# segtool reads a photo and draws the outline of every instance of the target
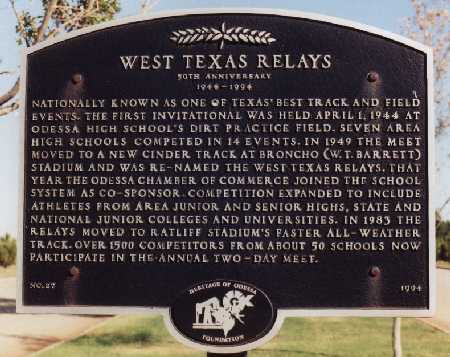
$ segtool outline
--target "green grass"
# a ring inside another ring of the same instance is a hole
[[[72,356],[95,357],[105,356],[109,357],[130,356],[149,356],[153,357],[166,356],[188,357],[193,356],[203,356],[194,350],[187,349],[173,339],[166,331],[162,318],[158,317],[123,316],[112,320],[106,324],[88,334],[39,355],[40,356],[53,357],[57,356],[66,357]]]
[[[267,344],[249,353],[249,357],[391,357],[391,333],[392,319],[388,318],[292,318],[286,320],[279,334]],[[160,317],[124,316],[113,320],[86,335],[40,354],[41,357],[70,357],[74,356],[93,357],[145,356],[158,357],[205,357],[206,354],[182,346],[168,334]],[[450,335],[444,333],[428,326],[414,319],[402,319],[402,335],[403,357],[448,357],[450,349]]]
[[[14,265],[12,265],[6,268],[0,266],[0,278],[16,277],[16,266]]]
[[[444,261],[440,260],[442,261],[437,261],[437,267],[443,269],[450,269],[450,262],[448,261]]]

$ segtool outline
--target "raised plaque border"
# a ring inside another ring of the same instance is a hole
[[[435,232],[434,190],[435,185],[434,164],[434,86],[433,53],[432,48],[402,36],[371,26],[343,19],[319,14],[289,10],[262,8],[213,8],[209,9],[192,9],[157,12],[115,20],[68,33],[42,42],[23,50],[21,61],[20,98],[20,130],[19,151],[20,155],[19,168],[19,198],[18,211],[19,223],[17,239],[17,291],[16,313],[86,314],[91,315],[131,314],[161,314],[170,333],[182,343],[194,348],[213,353],[236,353],[251,350],[267,342],[277,334],[281,327],[285,318],[290,317],[430,317],[434,315],[436,308],[436,277]],[[417,50],[426,55],[427,71],[427,98],[428,142],[427,152],[428,164],[428,188],[429,208],[428,217],[429,223],[428,258],[429,304],[428,308],[393,309],[383,308],[322,309],[318,308],[298,309],[278,309],[277,318],[270,332],[262,338],[249,344],[233,347],[212,347],[196,343],[180,334],[172,324],[170,320],[169,307],[163,308],[158,307],[81,306],[27,306],[23,304],[23,258],[24,176],[25,168],[24,157],[25,139],[27,64],[27,56],[37,51],[72,38],[100,30],[122,25],[155,19],[191,15],[202,15],[205,14],[235,14],[268,15],[293,18],[298,18],[333,24],[374,35],[399,43]]]

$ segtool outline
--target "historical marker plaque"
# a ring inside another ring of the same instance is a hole
[[[29,312],[111,313],[155,309],[165,314],[169,329],[186,343],[212,351],[242,351],[274,335],[285,316],[314,315],[426,316],[433,309],[433,217],[430,202],[432,125],[431,116],[430,51],[426,48],[396,36],[334,19],[285,13],[220,12],[165,14],[149,19],[137,19],[83,32],[29,50],[24,59],[24,127],[23,230],[20,254],[22,265],[18,311]]]

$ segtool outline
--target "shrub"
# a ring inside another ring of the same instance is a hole
[[[443,260],[450,261],[450,221],[443,221],[438,224],[436,228],[436,252],[438,260]]]
[[[16,240],[12,239],[10,235],[6,233],[4,237],[0,237],[0,266],[7,267],[16,263],[16,253],[17,249],[16,244]]]

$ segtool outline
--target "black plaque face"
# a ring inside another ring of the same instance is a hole
[[[276,316],[301,315],[307,310],[330,314],[425,315],[432,310],[430,271],[432,256],[430,203],[430,86],[427,81],[428,50],[416,44],[349,25],[275,14],[206,13],[163,17],[117,25],[85,33],[30,50],[26,56],[24,154],[23,231],[21,257],[23,269],[20,311],[113,312],[153,307],[167,314],[170,306],[176,331],[196,345],[223,347],[178,326],[191,326],[196,315],[195,306],[205,295],[186,303],[189,318],[175,316],[189,288],[213,281],[240,282],[256,289],[274,311],[249,338],[226,346],[243,346],[268,333]],[[207,308],[224,311],[223,295],[229,291],[211,291],[221,302]],[[220,322],[210,313],[209,323],[217,327]],[[261,302],[247,312],[257,314]]]

